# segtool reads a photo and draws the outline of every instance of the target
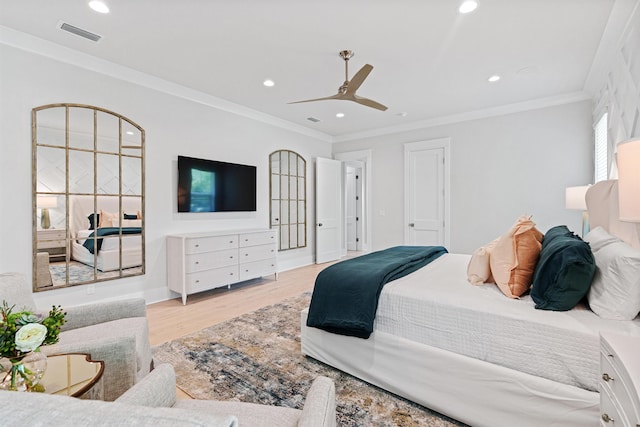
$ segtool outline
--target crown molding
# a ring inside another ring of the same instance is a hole
[[[622,44],[622,38],[627,32],[628,27],[632,24],[633,15],[640,12],[640,1],[636,0],[616,0],[610,14],[589,72],[584,85],[584,90],[594,97],[606,84],[607,73],[614,60],[615,55],[619,54],[619,48]]]
[[[0,25],[0,43],[58,61],[69,64],[154,90],[244,117],[310,137],[328,143],[332,142],[332,137],[328,134],[299,125],[202,92],[144,73],[96,57],[13,29],[5,26]]]
[[[472,111],[453,115],[445,116],[389,127],[348,134],[337,136],[333,138],[333,143],[344,142],[412,131],[439,126],[468,121],[487,118],[560,105],[591,100],[591,97],[585,91],[579,91],[552,97],[542,98],[490,108]]]

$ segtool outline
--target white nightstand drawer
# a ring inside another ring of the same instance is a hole
[[[609,391],[601,389],[600,392],[601,401],[600,406],[600,425],[610,427],[626,426],[628,425],[620,414],[618,409],[614,403]]]
[[[228,266],[238,264],[238,249],[228,249],[226,250],[186,255],[185,258],[185,269],[186,273],[190,273]]]
[[[229,235],[227,236],[216,236],[193,238],[186,239],[185,244],[185,254],[191,254],[200,253],[220,250],[236,248],[238,247],[238,235]]]
[[[276,235],[275,231],[267,231],[251,233],[242,234],[240,237],[240,247],[245,247],[257,245],[261,245],[269,243],[276,243]]]
[[[609,333],[601,333],[600,346],[601,356],[601,376],[600,381],[601,414],[608,414],[601,422],[606,422],[602,425],[614,426],[635,427],[640,426],[640,338],[632,336]],[[615,411],[615,416],[610,413]]]

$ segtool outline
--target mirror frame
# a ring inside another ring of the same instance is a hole
[[[270,228],[278,228],[278,250],[282,251],[307,247],[307,214],[306,191],[307,175],[306,160],[296,152],[289,150],[276,150],[269,155],[270,197],[269,209],[270,223]],[[281,182],[283,177],[287,177],[287,197],[283,197]],[[292,223],[287,219],[292,217],[292,211],[291,202],[295,202],[296,208],[295,216],[298,220]],[[283,154],[287,156],[287,173],[283,174],[282,161]],[[296,238],[294,242],[291,238],[291,228],[292,224],[296,226]],[[291,178],[295,178],[296,182],[295,194],[291,194]],[[274,202],[278,202],[278,217],[274,216]],[[293,157],[295,165],[295,174],[290,171]],[[276,158],[279,163],[278,170],[274,171],[274,162]],[[283,210],[283,203],[287,203],[287,208]],[[284,212],[287,220],[283,222]],[[304,189],[300,192],[300,184]]]
[[[37,292],[73,286],[137,276],[145,274],[145,133],[143,128],[123,115],[103,108],[84,104],[69,103],[46,104],[32,109],[32,223],[33,291]],[[114,237],[86,237],[98,244],[98,240],[118,239],[117,245],[118,259],[114,270],[102,272],[98,268],[98,254],[88,255],[93,257],[93,265],[81,263],[94,271],[78,280],[70,281],[70,266],[77,261],[72,260],[72,247],[77,236],[72,236],[70,226],[70,199],[75,196],[92,202],[92,212],[100,212],[98,201],[114,203],[117,197],[118,218],[112,218],[117,222],[110,226],[116,230]],[[59,191],[39,191],[38,164],[39,148],[41,156],[47,150],[64,150],[64,188]],[[123,262],[123,250],[122,239],[128,231],[124,216],[123,201],[137,203],[139,198],[139,209],[136,213],[138,220],[134,223],[140,225],[141,264],[126,272],[127,266]],[[70,191],[70,157],[72,153],[93,157],[93,176],[92,191]],[[43,202],[43,196],[53,196],[59,199],[64,198],[65,228],[64,233],[42,233],[49,226],[48,211],[45,218],[38,216],[38,199]],[[63,109],[64,123],[55,124],[54,130],[64,130],[64,144],[49,144],[44,136],[41,142],[38,138],[38,113],[53,108]],[[112,175],[117,179],[118,193],[99,192],[97,183],[100,158],[106,161],[112,157],[117,158],[117,174]],[[127,193],[123,195],[123,160],[128,158],[140,161],[140,179],[139,194],[127,187]],[[83,109],[92,111],[93,136],[90,132],[82,134],[81,130],[70,127],[70,112],[74,109]],[[64,258],[65,276],[64,283],[54,283],[51,272],[50,260],[57,255],[48,253],[48,248],[57,248],[64,250],[57,257]],[[93,148],[70,145],[71,135],[79,140],[93,138]],[[117,120],[117,129],[105,127],[113,131],[110,137],[98,132],[103,123],[113,120],[112,126]],[[129,128],[135,139],[123,135]],[[50,234],[56,236],[38,239],[38,231],[44,236]],[[117,148],[108,149],[108,144],[115,146],[117,138]],[[42,229],[37,228],[39,223],[47,225]],[[47,280],[39,280],[48,274]]]

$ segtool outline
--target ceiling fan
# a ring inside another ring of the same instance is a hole
[[[366,64],[355,74],[350,81],[348,77],[348,61],[355,54],[349,50],[344,50],[338,53],[345,60],[345,82],[338,88],[338,93],[332,96],[299,101],[288,103],[292,104],[319,101],[324,100],[346,100],[355,102],[362,105],[383,111],[387,110],[387,107],[377,102],[367,98],[361,97],[356,95],[356,91],[361,85],[373,69],[373,66]]]

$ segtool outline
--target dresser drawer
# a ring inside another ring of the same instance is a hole
[[[228,266],[238,264],[238,249],[227,249],[225,250],[186,255],[185,258],[185,272],[190,273]]]
[[[186,277],[186,288],[188,293],[193,293],[214,288],[238,281],[238,266],[236,265],[189,274]]]
[[[240,247],[245,247],[257,245],[261,245],[269,243],[276,243],[276,235],[275,230],[271,231],[266,231],[251,233],[241,234],[239,243]]]
[[[276,244],[269,244],[265,245],[240,248],[239,251],[239,262],[242,263],[252,262],[267,259],[275,258],[277,253],[277,248]]]
[[[227,236],[213,236],[207,237],[189,238],[185,240],[185,253],[190,254],[201,253],[220,250],[236,248],[238,247],[238,235],[229,235]]]
[[[248,263],[240,265],[240,280],[246,280],[250,279],[264,276],[276,273],[276,264],[275,259],[262,260],[255,262]]]

